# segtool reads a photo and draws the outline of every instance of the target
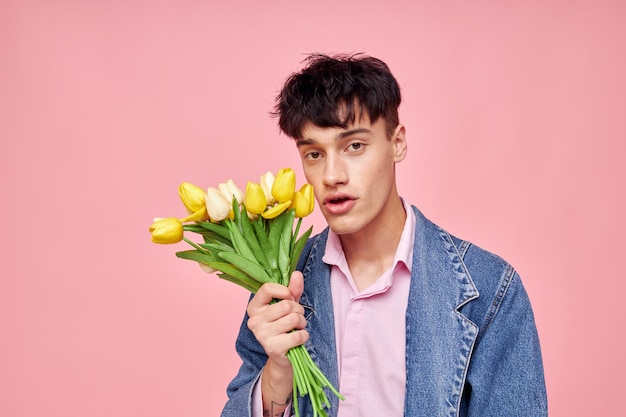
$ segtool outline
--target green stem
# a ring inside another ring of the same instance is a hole
[[[297,223],[295,231],[293,235],[292,244],[292,248],[298,236],[302,221],[303,218],[299,218]]]
[[[329,387],[334,394],[339,398],[343,400],[344,398],[331,384],[314,362],[304,345],[300,345],[288,351],[287,356],[292,364],[294,375],[294,386],[293,390],[294,404],[296,417],[299,417],[299,411],[297,407],[297,397],[300,396],[308,395],[314,412],[314,416],[327,417],[326,408],[330,408],[330,402],[327,397],[323,387]]]

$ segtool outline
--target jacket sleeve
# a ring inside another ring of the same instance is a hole
[[[492,302],[482,311],[478,338],[475,344],[470,366],[468,370],[467,383],[463,397],[463,407],[468,417],[504,416],[511,417],[520,416],[547,417],[547,401],[541,352],[533,314],[529,299],[518,274],[508,265],[502,274],[499,285],[492,297],[488,297]]]
[[[240,328],[236,343],[236,350],[242,361],[242,364],[237,374],[227,387],[228,400],[221,414],[221,417],[240,417],[251,416],[251,405],[253,388],[260,375],[262,369],[267,361],[267,357],[263,349],[247,326],[248,315],[246,314]]]

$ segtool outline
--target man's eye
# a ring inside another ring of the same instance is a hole
[[[320,157],[320,153],[318,152],[310,152],[306,154],[307,159],[313,159],[311,160],[318,159]]]
[[[363,144],[361,143],[358,142],[350,144],[350,149],[356,151],[357,151],[363,148]]]

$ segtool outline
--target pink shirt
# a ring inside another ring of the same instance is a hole
[[[415,224],[415,218],[412,208],[405,203],[406,220],[392,266],[373,284],[359,292],[352,277],[338,236],[330,230],[323,261],[331,266],[331,285],[335,322],[340,391],[346,400],[339,402],[338,417],[357,417],[370,416],[403,417],[406,379],[405,343],[406,331],[405,320],[411,275]],[[253,392],[253,417],[262,417],[261,385],[257,383]]]

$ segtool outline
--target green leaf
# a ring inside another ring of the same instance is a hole
[[[257,281],[252,277],[247,274],[230,263],[226,262],[208,262],[207,265],[217,270],[230,276],[235,278],[241,282],[245,283],[247,285],[252,286],[256,285],[260,286],[262,284]]]
[[[290,268],[289,275],[290,276],[296,268],[301,254],[305,246],[307,241],[313,230],[313,225],[308,230],[303,233],[296,241],[292,249],[291,260],[291,264]]]
[[[289,238],[288,242],[285,242],[284,235],[280,235],[279,247],[278,254],[278,265],[281,277],[281,284],[288,285],[289,279],[289,271],[291,263],[289,256],[289,245],[291,238]]]
[[[250,260],[255,259],[255,256],[245,239],[242,235],[237,225],[235,224],[229,224],[229,227],[231,239],[236,252],[242,256]]]
[[[281,267],[280,240],[286,223],[288,223],[288,212],[283,212],[281,215],[268,222],[269,226],[269,230],[268,239],[271,247],[271,251],[269,257],[276,262],[276,268],[280,277],[280,282],[284,281],[284,274],[282,271],[285,267]]]
[[[269,230],[268,239],[270,243],[272,250],[271,256],[277,259],[278,255],[279,240],[286,219],[285,215],[282,214],[274,219],[269,221]]]
[[[183,228],[186,231],[190,231],[196,233],[201,233],[206,231],[206,229],[196,224],[185,224],[184,223]]]
[[[268,282],[272,282],[272,280],[263,267],[257,263],[234,252],[223,252],[218,254],[220,257],[253,278],[257,281],[264,283]]]
[[[242,233],[252,252],[257,262],[263,266],[266,270],[270,269],[270,265],[256,236],[251,225],[251,221],[246,214],[245,218],[241,218]],[[246,210],[244,205],[242,212]]]
[[[252,293],[256,293],[260,287],[260,284],[254,281],[254,283],[250,282],[245,282],[228,274],[221,272],[216,275],[220,278],[229,281],[242,287]]]
[[[291,260],[290,256],[291,252],[291,246],[293,227],[295,216],[295,210],[291,209],[281,215],[285,217],[281,226],[281,231],[278,242],[279,245],[278,250],[278,265],[282,278],[281,282],[285,285],[287,285],[289,278],[289,272],[291,264]]]
[[[187,224],[183,226],[184,231],[188,231],[202,235],[206,243],[209,240],[213,241],[217,240],[225,243],[230,244],[230,240],[229,236],[227,238],[220,235],[199,225],[195,224]]]
[[[295,210],[290,208],[285,214],[286,219],[284,224],[282,225],[282,229],[281,233],[287,249],[290,250],[293,230],[293,226],[295,217]]]
[[[228,228],[224,225],[230,223],[230,220],[224,220],[223,222],[217,223],[209,222],[211,221],[196,222],[196,226],[197,225],[205,229],[216,233],[226,239],[230,240],[230,233]],[[188,226],[184,226],[184,230],[186,230]]]
[[[232,242],[228,239],[221,236],[214,232],[206,230],[202,231],[204,232],[197,232],[202,235],[206,243],[210,242],[215,241],[223,243],[227,245],[232,246]]]
[[[273,255],[273,251],[274,251],[270,242],[268,236],[264,223],[264,219],[260,216],[258,216],[257,220],[252,223],[253,228],[258,240],[261,247],[265,255],[269,265],[269,268],[273,271],[278,272],[278,266],[276,256]]]
[[[241,223],[242,217],[243,215],[236,199],[236,198],[233,197],[232,205],[232,209],[234,214],[234,222],[238,227],[241,232],[241,227]]]
[[[217,260],[215,257],[203,252],[196,250],[189,250],[183,251],[176,252],[176,256],[182,259],[185,259],[203,263],[208,264],[209,262],[213,262]]]
[[[234,252],[235,250],[234,248],[228,245],[224,244],[220,242],[208,242],[210,243],[199,244],[199,246],[213,253],[218,253],[224,251],[229,251]]]

